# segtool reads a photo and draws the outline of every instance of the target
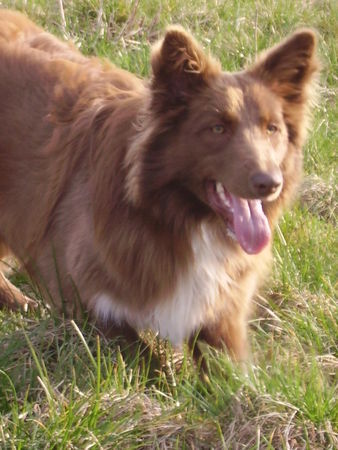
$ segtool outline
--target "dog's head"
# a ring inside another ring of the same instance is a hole
[[[314,32],[306,29],[298,31],[285,41],[260,56],[253,66],[244,71],[233,74],[222,72],[220,64],[206,54],[190,35],[179,27],[173,27],[168,30],[163,40],[156,45],[152,54],[152,68],[151,97],[147,127],[153,130],[148,133],[138,174],[139,184],[138,196],[155,204],[159,201],[163,211],[174,208],[173,198],[177,195],[195,205],[200,204],[222,216],[228,228],[247,253],[257,253],[264,248],[270,238],[270,228],[267,213],[269,205],[288,195],[292,184],[301,169],[301,148],[305,135],[309,89],[318,66],[315,54],[316,41]]]

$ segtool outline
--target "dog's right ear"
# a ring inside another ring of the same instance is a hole
[[[178,26],[168,28],[164,38],[154,46],[152,53],[152,68],[153,72],[152,87],[155,96],[165,97],[166,104],[171,105],[183,102],[221,72],[220,65],[202,50],[202,49],[192,36]]]

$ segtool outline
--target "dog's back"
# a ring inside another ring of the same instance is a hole
[[[85,63],[87,60],[77,49],[72,43],[62,42],[36,25],[25,16],[18,12],[7,10],[0,10],[0,45],[4,43],[11,44],[20,44],[29,48],[39,50],[56,58],[63,58],[68,60]]]
[[[23,40],[41,33],[43,31],[26,17],[22,14],[15,11],[0,9],[0,40],[8,42]]]
[[[75,103],[78,95],[76,82],[82,73],[81,67],[87,60],[76,48],[60,41],[41,29],[23,15],[14,11],[0,10],[0,96],[1,100],[0,115],[0,186],[1,232],[6,238],[6,242],[13,251],[17,250],[16,246],[18,242],[25,253],[31,250],[34,255],[34,247],[48,224],[41,213],[54,207],[49,192],[57,188],[52,178],[62,176],[58,172],[56,161],[62,155],[62,147],[58,153],[53,146],[59,137],[55,130],[55,118],[52,113],[63,115],[58,109],[58,105],[65,110]],[[24,223],[18,237],[18,225]],[[68,87],[73,78],[73,85]]]
[[[108,96],[110,114],[117,108],[116,127],[124,118],[127,125],[135,116],[135,101],[144,87],[143,82],[133,75],[106,62],[82,56],[74,46],[60,41],[36,26],[22,14],[10,11],[0,10],[0,96],[1,100],[0,115],[0,230],[1,258],[10,249],[27,264],[30,259],[34,260],[39,253],[43,269],[39,271],[39,277],[50,279],[43,272],[55,273],[51,244],[61,249],[66,238],[75,229],[74,236],[81,241],[89,233],[86,228],[81,235],[81,225],[72,223],[82,214],[77,208],[87,209],[89,205],[83,206],[82,199],[86,202],[89,194],[84,194],[86,187],[81,188],[82,197],[77,199],[74,206],[66,206],[67,211],[63,213],[63,204],[68,204],[65,199],[73,196],[72,187],[79,181],[72,174],[76,166],[78,178],[82,178],[89,156],[91,126],[99,111],[103,110]],[[13,286],[8,290],[8,281],[3,290],[14,293],[16,303],[24,301],[17,293]],[[58,257],[58,264],[67,270],[63,250]],[[119,108],[129,97],[133,100],[132,104]],[[1,301],[2,278],[0,279],[0,305]],[[47,242],[42,238],[48,232]],[[58,291],[56,280],[54,292]],[[1,236],[6,237],[2,243]],[[60,207],[61,196],[63,202]]]

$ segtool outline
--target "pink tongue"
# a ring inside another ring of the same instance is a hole
[[[234,230],[237,239],[244,251],[250,254],[257,254],[268,244],[271,234],[269,223],[263,211],[261,201],[257,200],[248,200],[240,198],[230,194],[231,196],[234,213]]]

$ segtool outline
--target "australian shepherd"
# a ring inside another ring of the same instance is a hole
[[[0,10],[0,238],[1,258],[9,252],[16,256],[41,289],[46,301],[70,316],[77,317],[83,310],[105,332],[131,335],[148,328],[177,345],[196,336],[219,349],[224,345],[235,359],[243,360],[247,352],[247,321],[251,301],[270,264],[272,233],[281,212],[294,193],[302,171],[302,148],[305,138],[312,92],[311,86],[318,69],[315,33],[303,28],[263,54],[248,69],[234,73],[223,72],[218,62],[203,50],[191,35],[178,26],[168,28],[163,39],[154,46],[151,55],[151,78],[146,81],[105,61],[83,56],[72,44],[63,42],[42,30],[20,13]],[[0,274],[0,303],[12,307],[33,304],[30,300]]]

